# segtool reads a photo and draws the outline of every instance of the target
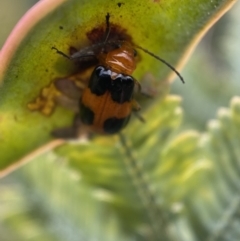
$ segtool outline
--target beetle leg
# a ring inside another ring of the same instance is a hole
[[[145,120],[138,112],[141,108],[141,107],[138,102],[134,99],[132,102],[132,110],[135,115],[141,122],[145,122]]]
[[[89,58],[96,58],[95,55],[94,51],[93,51],[92,47],[87,47],[81,50],[76,52],[71,55],[70,56],[59,50],[57,48],[53,46],[52,49],[56,51],[56,53],[61,55],[66,58],[70,60],[78,60],[86,58],[88,59]]]
[[[137,93],[139,93],[143,95],[148,97],[152,97],[152,92],[148,91],[148,89],[146,88],[143,87],[145,86],[142,86],[139,82],[135,80],[135,87],[134,91]]]
[[[78,136],[78,130],[72,127],[62,127],[64,128],[59,128],[52,131],[51,134],[53,136],[56,138],[71,139],[76,139]]]
[[[157,95],[158,93],[159,85],[156,79],[152,74],[148,73],[146,74],[145,74],[141,80],[141,84],[142,88],[141,93],[145,96],[151,98]]]
[[[141,88],[142,90],[141,85],[136,79],[135,80],[134,78],[135,84],[134,89],[135,93],[141,93]]]
[[[64,127],[56,129],[51,132],[52,135],[57,138],[70,139],[74,139],[78,138],[81,134],[79,130],[80,130],[81,124],[81,123],[80,119],[78,115],[75,115],[74,120],[72,126],[68,127]],[[86,134],[85,132],[84,134]]]
[[[78,114],[76,114],[74,118],[72,126],[68,127],[59,128],[54,130],[51,132],[52,136],[57,137],[55,138],[70,139],[77,139],[82,137],[85,139],[89,139],[93,136],[92,133],[88,132],[90,131],[84,127],[81,122]]]
[[[56,96],[55,99],[56,102],[60,105],[77,113],[79,110],[79,101],[81,94],[81,89],[76,86],[75,82],[69,79],[63,78],[59,79],[54,80],[54,84],[57,90],[60,91],[61,94]]]
[[[134,99],[133,98],[132,105],[132,110],[135,111],[140,111],[141,109],[141,107],[139,103]]]
[[[55,87],[63,94],[70,98],[75,100],[79,100],[79,99],[81,95],[81,91],[74,82],[70,80],[65,78],[60,78],[62,79],[56,79],[54,82]]]
[[[61,106],[74,112],[77,113],[79,112],[79,100],[73,99],[70,98],[64,95],[58,95],[60,96],[56,96],[55,99],[56,103]]]

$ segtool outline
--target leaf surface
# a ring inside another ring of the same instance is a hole
[[[97,0],[91,1],[82,1],[72,0],[68,1],[60,0],[49,1],[45,0],[40,2],[26,14],[16,27],[1,51],[0,60],[0,80],[1,84],[0,93],[0,139],[1,143],[0,156],[0,169],[4,170],[37,148],[52,140],[51,131],[57,128],[71,124],[74,114],[69,110],[58,107],[49,117],[37,112],[30,111],[27,105],[38,97],[40,92],[56,78],[66,77],[73,73],[75,68],[73,64],[50,49],[54,46],[67,54],[70,46],[78,49],[89,44],[86,33],[97,27],[105,29],[105,20],[106,12],[110,13],[110,21],[114,26],[118,26],[131,38],[133,42],[159,55],[173,65],[177,64],[184,54],[189,52],[207,29],[232,5],[234,1],[225,0],[205,1],[140,1],[134,0],[126,2]],[[165,80],[170,70],[165,66],[139,50],[140,61],[134,76],[138,80],[147,72],[153,73],[159,82]]]

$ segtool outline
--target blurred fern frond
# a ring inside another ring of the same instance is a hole
[[[207,131],[202,134],[195,131],[177,131],[182,117],[182,112],[179,106],[180,99],[175,96],[169,96],[159,104],[152,107],[146,112],[146,116],[153,116],[144,125],[134,120],[132,127],[123,132],[122,136],[96,138],[90,143],[79,144],[75,143],[69,144],[58,149],[53,153],[45,154],[13,175],[9,176],[1,185],[1,215],[0,224],[3,240],[40,240],[167,240],[171,241],[230,240],[237,240],[239,236],[237,223],[238,219],[239,199],[238,190],[239,176],[240,112],[240,98],[236,97],[232,100],[230,109],[221,109],[216,120],[211,121]]]

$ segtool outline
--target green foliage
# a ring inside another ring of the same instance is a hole
[[[49,241],[80,241],[84,240],[129,241],[133,240],[146,241],[200,241],[239,240],[238,221],[239,200],[240,120],[240,96],[232,98],[229,108],[220,108],[216,119],[209,121],[206,131],[202,124],[207,118],[201,110],[205,109],[213,116],[214,95],[208,87],[210,83],[206,81],[210,101],[203,100],[195,93],[183,111],[181,106],[181,98],[174,95],[148,100],[142,113],[146,123],[140,122],[138,118],[133,116],[129,125],[119,136],[94,136],[90,141],[82,138],[41,154],[25,166],[1,180],[0,187],[0,241]],[[36,48],[32,49],[23,42],[9,66],[14,72],[7,71],[0,94],[1,111],[0,118],[0,161],[2,169],[11,166],[18,158],[51,139],[49,134],[52,129],[71,120],[72,114],[60,108],[50,117],[45,117],[38,113],[31,113],[26,107],[29,96],[38,93],[40,85],[45,86],[55,76],[59,76],[60,70],[53,67],[56,62],[52,59],[56,58],[67,68],[62,71],[69,71],[72,67],[68,62],[54,55],[50,59],[47,49],[52,46],[41,46],[44,40],[52,39],[56,40],[56,45],[66,50],[67,41],[78,42],[80,37],[75,40],[65,37],[65,43],[53,29],[58,26],[61,19],[66,34],[74,29],[75,15],[70,17],[67,25],[65,19],[70,15],[65,15],[69,10],[84,13],[79,25],[85,24],[92,11],[87,2],[82,1],[82,8],[72,8],[70,2],[78,4],[74,0],[65,3],[39,23],[40,29],[33,31],[25,38],[36,43]],[[214,13],[218,7],[224,5],[225,1],[202,1],[198,8],[190,3],[179,6],[180,2],[160,1],[163,12],[159,21],[168,20],[171,25],[180,15],[176,15],[174,11],[185,11],[190,13],[178,23],[187,25],[190,35],[184,46],[180,44],[186,36],[187,32],[180,33],[177,26],[165,39],[167,33],[163,36],[161,49],[156,47],[156,38],[145,40],[141,32],[136,34],[136,40],[143,38],[141,45],[149,44],[164,57],[176,62],[193,36],[209,20],[209,14],[203,14],[207,8],[210,15]],[[39,59],[39,71],[35,65],[34,71],[26,64],[33,56]],[[99,15],[106,11],[105,1],[95,1],[100,4]],[[205,68],[212,68],[208,64],[201,73],[201,79],[210,74],[214,78]],[[116,4],[114,0],[109,7],[113,12],[116,19],[118,8],[111,8]],[[49,23],[48,36],[43,37],[45,23]],[[191,115],[195,99],[200,100],[195,107],[195,117]],[[146,10],[147,6],[139,5],[136,12]],[[148,66],[151,62],[146,58],[140,65]],[[142,67],[135,75],[139,76],[146,71]],[[161,69],[162,73],[156,76],[162,79],[167,74]],[[188,126],[193,126],[204,131],[189,130]],[[134,20],[128,31],[136,29]],[[191,78],[187,78],[187,84],[180,88],[187,88]],[[152,9],[153,19],[159,13]],[[167,38],[173,39],[168,44],[163,45]],[[172,46],[174,51],[169,53],[168,46]],[[128,23],[129,19],[124,18],[123,25]],[[155,68],[160,65],[156,62],[153,67],[153,74]],[[35,77],[32,83],[26,78]],[[228,96],[233,96],[234,91],[229,91]],[[122,10],[127,17],[129,10]],[[48,73],[42,70],[48,65]],[[168,31],[169,25],[164,29],[162,24],[163,31]],[[23,67],[18,63],[23,59]],[[125,2],[120,9],[127,7]],[[88,22],[94,25],[95,19]],[[174,43],[173,35],[178,37]],[[35,84],[42,79],[41,85]],[[19,93],[19,102],[15,101]],[[207,60],[203,58],[201,65]],[[191,22],[192,18],[198,22]],[[143,26],[144,33],[146,25]]]
[[[194,192],[193,195],[189,195],[186,200],[187,205],[185,209],[186,215],[188,218],[188,222],[192,227],[198,240],[207,240],[211,241],[220,240],[238,240],[239,236],[236,224],[238,221],[239,197],[238,193],[239,185],[239,156],[240,136],[239,134],[240,100],[239,96],[232,99],[230,109],[220,109],[218,113],[218,119],[210,122],[208,128],[208,132],[201,137],[201,145],[203,148],[205,157],[211,165],[210,170],[204,174],[205,177]],[[198,218],[194,217],[197,213]]]
[[[231,234],[236,228],[234,224],[239,203],[239,199],[236,193],[238,189],[239,176],[238,172],[240,112],[240,98],[233,98],[230,109],[223,109],[219,111],[218,119],[211,122],[206,133],[202,134],[192,131],[185,131],[174,137],[174,133],[181,117],[178,98],[170,96],[145,114],[151,115],[159,109],[163,114],[150,119],[148,124],[141,127],[139,132],[133,131],[130,139],[125,133],[112,139],[101,137],[96,138],[90,142],[80,144],[72,143],[57,149],[55,153],[46,154],[41,156],[14,175],[10,175],[1,185],[1,214],[1,226],[8,237],[19,237],[19,240],[27,240],[31,237],[35,240],[89,240],[96,238],[104,240],[185,240],[186,232],[193,237],[186,240],[217,240]],[[152,144],[144,148],[144,141],[136,141],[147,139]],[[157,128],[155,122],[162,123]],[[132,147],[138,145],[138,151]],[[136,129],[138,124],[135,119]]]
[[[27,108],[28,104],[35,100],[43,89],[48,86],[54,79],[72,75],[76,69],[75,65],[70,61],[56,54],[51,48],[55,46],[64,52],[69,54],[69,47],[80,48],[90,44],[86,34],[96,27],[105,28],[105,17],[108,11],[111,16],[111,23],[120,26],[126,34],[130,36],[133,42],[148,49],[174,65],[177,63],[198,33],[203,30],[210,20],[225,9],[233,1],[225,0],[198,0],[194,2],[164,1],[147,1],[132,0],[119,5],[119,1],[94,0],[94,7],[92,1],[80,0],[72,0],[68,1],[58,0],[52,2],[44,1],[39,2],[33,10],[27,14],[4,47],[1,52],[0,59],[0,81],[2,85],[0,89],[0,110],[1,114],[0,131],[2,133],[0,157],[0,170],[4,169],[29,153],[52,139],[50,132],[58,127],[70,125],[74,114],[69,111],[58,107],[52,115],[46,117],[40,113],[31,111]],[[155,59],[139,51],[140,61],[134,74],[135,78],[140,80],[145,73],[151,71],[162,83],[171,70]],[[28,142],[22,141],[22,137],[27,137]]]
[[[73,172],[67,171],[66,163],[53,154],[49,153],[38,158],[20,172],[17,172],[15,176],[6,180],[1,186],[1,195],[6,198],[1,200],[1,227],[4,231],[1,235],[1,241],[5,235],[7,240],[74,240],[93,240],[97,237],[101,240],[127,240],[120,231],[116,215],[111,212],[103,202],[96,200],[93,190],[79,181],[79,176]],[[4,187],[4,184],[8,184],[8,188]],[[14,184],[20,182],[21,186]]]

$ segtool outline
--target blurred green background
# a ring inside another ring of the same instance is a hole
[[[192,127],[202,130],[204,129],[208,120],[216,117],[216,112],[219,107],[227,107],[231,98],[235,95],[240,95],[240,70],[239,66],[240,60],[240,46],[239,42],[240,36],[240,4],[238,1],[232,9],[217,22],[202,40],[196,49],[181,73],[184,77],[186,81],[186,85],[182,86],[178,85],[176,80],[174,83],[171,92],[180,95],[183,99],[183,106],[185,113],[185,117],[186,125]]]
[[[68,240],[72,241],[89,240],[95,240],[94,232],[105,237],[97,227],[89,229],[83,225],[81,230],[74,226],[77,223],[82,222],[77,215],[78,211],[78,199],[84,198],[86,213],[97,212],[96,223],[103,222],[105,216],[109,215],[102,205],[99,209],[89,192],[85,184],[76,185],[75,181],[82,178],[71,172],[69,181],[69,174],[65,167],[64,159],[58,163],[58,168],[53,164],[56,160],[55,156],[46,157],[53,162],[44,163],[44,156],[37,160],[0,181],[0,241],[31,240]],[[221,107],[228,107],[232,97],[240,94],[240,46],[239,42],[240,36],[240,1],[211,29],[198,46],[181,73],[184,77],[186,85],[179,84],[179,78],[174,82],[171,88],[171,93],[181,96],[184,115],[182,129],[195,129],[201,131],[205,131],[208,121],[216,117],[217,110]],[[0,29],[0,45],[1,47],[14,26],[24,13],[38,1],[28,0],[0,0],[0,21],[3,25]],[[186,226],[184,218],[179,221],[179,227],[183,233],[181,240],[186,241],[203,240],[187,230],[183,232]],[[113,214],[111,225],[108,230],[118,231],[118,223]],[[72,201],[69,208],[65,204],[70,200],[65,200],[61,190],[68,190],[67,194]],[[100,191],[95,195],[105,200],[112,198],[105,193]],[[214,234],[207,240],[240,240],[231,237],[231,232],[228,238],[214,239]],[[63,207],[61,214],[54,205],[55,200],[61,204],[57,207]],[[111,231],[104,240],[114,240]],[[45,195],[49,195],[49,203],[44,199],[37,199]],[[125,236],[120,233],[119,240],[127,240]],[[174,208],[181,209],[179,202]],[[239,228],[238,218],[235,224]],[[194,223],[195,227],[203,228]],[[43,174],[45,181],[42,180]],[[88,218],[86,215],[86,224]]]

